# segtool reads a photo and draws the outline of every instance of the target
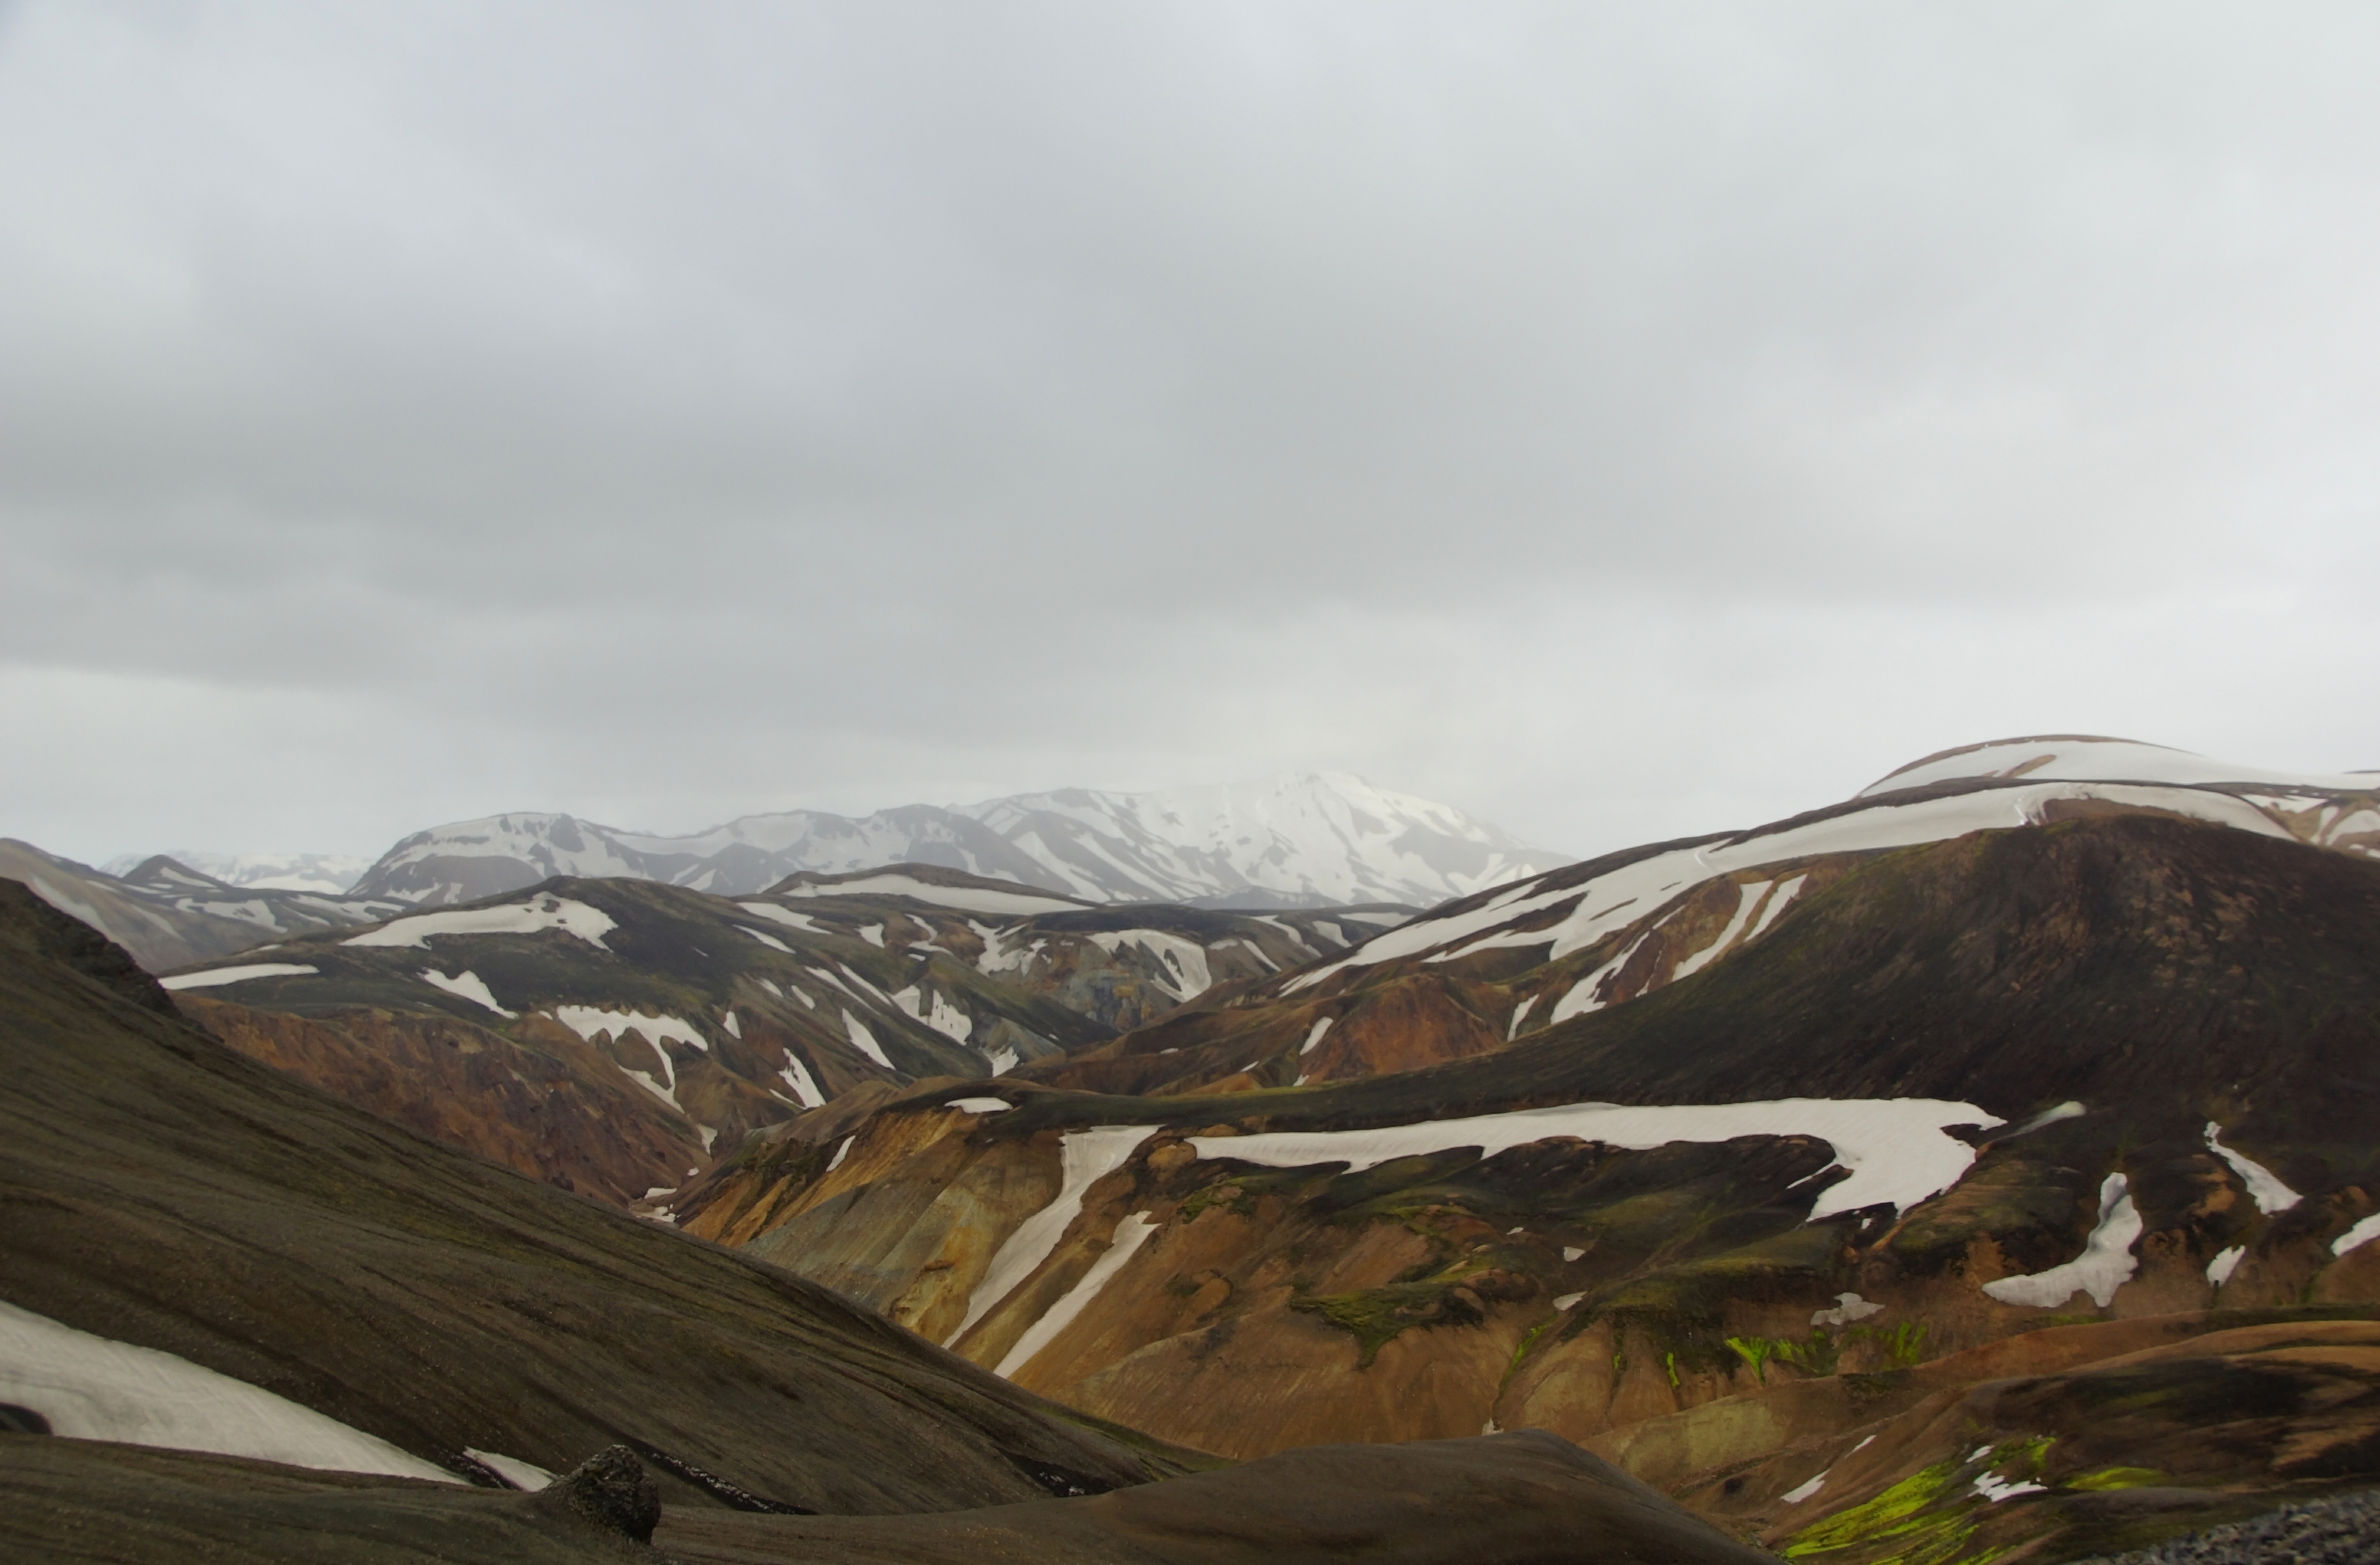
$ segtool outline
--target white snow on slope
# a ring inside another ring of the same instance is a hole
[[[1850,1176],[1819,1194],[1808,1221],[1886,1202],[1901,1211],[1954,1185],[1973,1162],[1974,1149],[1945,1132],[1949,1125],[1998,1126],[2002,1121],[1972,1104],[1928,1099],[1789,1099],[1751,1103],[1639,1107],[1583,1103],[1365,1130],[1266,1133],[1243,1136],[1186,1138],[1199,1156],[1286,1169],[1344,1161],[1352,1173],[1396,1159],[1465,1147],[1478,1147],[1485,1157],[1553,1137],[1571,1137],[1638,1151],[1676,1143],[1718,1143],[1746,1136],[1808,1136],[1827,1140]]]
[[[2129,1195],[2127,1176],[2115,1172],[2103,1181],[2098,1220],[2077,1259],[2039,1273],[2001,1279],[1983,1285],[1985,1293],[2003,1303],[2042,1308],[2061,1306],[2078,1289],[2087,1292],[2098,1307],[2106,1309],[2118,1289],[2134,1274],[2139,1264],[2131,1250],[2145,1228]]]
[[[961,1098],[948,1100],[943,1107],[974,1115],[987,1115],[1009,1110],[1014,1106],[997,1097],[978,1096]]]
[[[994,1370],[1006,1378],[1026,1365],[1083,1312],[1157,1230],[1145,1211],[1129,1215],[1117,1223],[1109,1248],[1099,1256],[1082,1279],[1022,1335]]]
[[[1684,978],[1698,971],[1728,951],[1743,929],[1755,908],[1770,888],[1770,881],[1755,881],[1740,887],[1736,907],[1728,923],[1712,942],[1676,966],[1672,973],[1672,981]]]
[[[868,1028],[856,1017],[849,1008],[843,1008],[842,1013],[849,1038],[855,1048],[888,1071],[896,1069]]]
[[[974,1019],[959,1009],[941,990],[925,991],[914,984],[890,995],[892,1003],[913,1018],[961,1044],[966,1043],[974,1028]]]
[[[2340,1256],[2380,1236],[2380,1213],[2362,1219],[2339,1236],[2333,1244],[2334,1255]]]
[[[747,912],[804,932],[818,933],[822,932],[811,916],[785,909],[770,903],[746,901],[736,904]]]
[[[1336,1018],[1325,1015],[1315,1022],[1299,1049],[1301,1055],[1310,1054],[1320,1043]]]
[[[880,874],[820,885],[806,884],[784,887],[772,894],[794,898],[875,895],[898,896],[936,906],[995,916],[1079,911],[1090,904],[1021,892],[1008,892],[984,888],[939,885],[899,874]]]
[[[2208,1263],[2204,1274],[2210,1285],[2219,1288],[2228,1281],[2245,1254],[2245,1245],[2234,1245],[2222,1250]]]
[[[775,936],[738,924],[738,928],[756,941],[781,952],[791,954],[793,950]]]
[[[656,1045],[678,1040],[708,1052],[710,1042],[689,1023],[679,1017],[662,1013],[647,1014],[639,1011],[616,1011],[584,1005],[557,1005],[551,1012],[556,1019],[589,1041],[606,1031],[617,1038],[631,1029],[641,1034],[646,1040]]]
[[[2070,736],[1995,742],[1931,758],[1900,769],[1860,792],[1859,798],[1940,782],[2018,775],[2039,780],[2146,782],[2188,785],[2235,783],[2279,784],[2323,792],[2380,791],[2380,773],[2290,773],[2225,762],[2163,746],[2111,738]]]
[[[1093,933],[1089,938],[1099,949],[1112,955],[1124,944],[1135,945],[1155,959],[1163,976],[1155,980],[1177,1000],[1185,1001],[1205,991],[1212,983],[1206,948],[1198,942],[1161,931],[1137,928],[1122,931]]]
[[[2208,1146],[2238,1173],[2260,1213],[2269,1215],[2290,1209],[2303,1198],[2265,1167],[2222,1145],[2219,1139],[2220,1125],[2211,1120],[2206,1126],[2205,1134]]]
[[[795,1094],[795,1098],[805,1110],[821,1106],[826,1100],[809,1072],[801,1061],[789,1053],[780,1074]]]
[[[426,969],[419,975],[422,981],[455,996],[475,1002],[506,1019],[516,1017],[518,1013],[499,1004],[486,982],[469,969],[451,977],[434,969]]]
[[[212,987],[264,977],[318,975],[319,968],[308,964],[275,963],[265,963],[219,968],[159,979],[160,986],[171,991]]]
[[[1718,876],[1816,855],[1875,851],[1946,840],[1972,831],[2038,825],[2056,803],[2095,801],[2166,811],[2286,841],[2295,840],[2261,810],[2231,795],[2192,789],[2083,782],[2055,782],[1981,791],[1898,805],[1884,803],[1784,830],[1761,831],[1654,855],[1576,885],[1545,891],[1524,886],[1463,913],[1422,917],[1377,937],[1339,961],[1303,975],[1284,988],[1284,994],[1308,988],[1346,968],[1430,952],[1434,961],[1455,960],[1490,948],[1549,946],[1549,962],[1585,949],[1661,905],[1680,892]],[[1524,916],[1566,907],[1571,911],[1536,928],[1514,928]]]
[[[407,916],[344,940],[345,945],[367,947],[410,947],[426,949],[426,940],[442,935],[528,934],[558,928],[600,949],[607,949],[601,937],[618,927],[611,916],[589,904],[565,898],[540,896],[521,904]]]
[[[1057,1195],[1014,1231],[996,1253],[981,1280],[971,1292],[965,1316],[943,1343],[954,1343],[980,1318],[1041,1267],[1081,1211],[1087,1192],[1099,1180],[1123,1164],[1140,1145],[1156,1133],[1154,1126],[1100,1126],[1065,1134],[1062,1139],[1062,1183]]]
[[[242,1457],[316,1469],[361,1473],[457,1483],[456,1476],[390,1443],[253,1386],[166,1353],[99,1337],[0,1302],[0,1401],[41,1413],[57,1436]]]

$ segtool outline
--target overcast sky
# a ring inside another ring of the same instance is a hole
[[[2380,7],[2302,5],[1196,3],[122,5],[0,6],[0,831],[87,860],[158,847],[376,853],[406,830],[509,808],[667,831],[796,806],[852,812],[1072,784],[1133,790],[1329,768],[1443,801],[1575,854],[1815,807],[1932,749],[2021,733],[2107,732],[2278,768],[2380,768],[2374,601],[2380,571]]]

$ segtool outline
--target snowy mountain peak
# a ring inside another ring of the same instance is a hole
[[[1385,790],[1343,773],[1293,773],[1245,782],[1133,795],[1071,788],[955,807],[907,806],[856,819],[808,810],[750,816],[683,838],[628,832],[560,815],[508,814],[434,828],[402,840],[357,882],[358,893],[443,904],[508,892],[557,874],[652,879],[728,895],[757,892],[797,872],[845,873],[900,863],[929,864],[1100,902],[1196,902],[1213,905],[1429,904],[1569,863],[1442,804]]]

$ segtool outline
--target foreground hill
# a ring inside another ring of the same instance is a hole
[[[1985,829],[1849,853],[1741,949],[1618,1004],[1583,1010],[1504,1048],[1399,1073],[1222,1096],[1092,1094],[1007,1080],[914,1094],[871,1113],[796,1120],[680,1198],[686,1224],[829,1283],[1032,1389],[1234,1455],[1339,1438],[1418,1438],[1526,1425],[1596,1443],[1670,1486],[1828,1559],[1900,1559],[1892,1527],[1923,1510],[1945,1565],[2030,1539],[2061,1539],[2046,1558],[2093,1550],[2266,1497],[2380,1476],[2372,1316],[2380,1273],[2380,862],[2320,841],[2324,805],[2302,838],[2245,798],[2184,787],[2150,804],[2105,785],[2035,811],[1999,781],[1895,802],[1986,801]],[[2123,1463],[2103,1430],[2118,1404],[2147,1460]],[[1871,1435],[1876,1443],[1828,1488],[1803,1486]],[[1564,885],[1523,936],[1579,916]],[[1541,964],[1548,938],[1506,944],[1500,961]],[[1210,1023],[1204,1012],[1141,1032],[1138,1040]],[[1704,848],[1704,885],[1733,873]],[[2012,1375],[2034,1389],[1985,1392]]]
[[[1402,1451],[1321,1451],[1163,1485],[1198,1459],[1055,1408],[796,1279],[422,1141],[237,1055],[190,1027],[122,952],[11,883],[0,886],[0,1547],[10,1559],[163,1562],[220,1557],[352,1562],[648,1558],[646,1535],[685,1560],[981,1559],[985,1549],[1050,1560],[1256,1561],[1327,1547],[1335,1558],[1415,1562],[1573,1558],[1582,1547],[1658,1565],[1749,1565],[1762,1558],[1562,1442],[1540,1436]],[[622,1448],[541,1494],[524,1495],[601,1448]]]
[[[1413,909],[1305,910],[1266,916],[1171,906],[1098,906],[928,866],[836,877],[798,876],[766,893],[735,900],[637,880],[551,880],[530,892],[287,940],[166,977],[191,1015],[235,1047],[401,1122],[533,1175],[624,1205],[658,1198],[753,1132],[860,1087],[985,1075],[1100,1042],[1219,989],[1226,992],[1342,950],[1365,929],[1402,921]]]
[[[806,810],[747,817],[695,836],[669,837],[628,832],[561,815],[513,814],[431,828],[398,842],[354,884],[353,894],[429,905],[459,903],[526,888],[555,876],[642,878],[731,896],[755,892],[802,871],[838,875],[907,862],[944,867],[1096,903],[1188,903],[1258,909],[1386,904],[1429,904],[1569,862],[1443,805],[1377,788],[1351,775],[1309,772],[1233,785],[1131,795],[1072,789],[956,807],[911,806],[855,819]]]

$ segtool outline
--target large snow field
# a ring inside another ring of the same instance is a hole
[[[0,1302],[0,1401],[30,1409],[47,1419],[55,1435],[249,1458],[310,1468],[458,1482],[455,1475],[385,1441],[256,1387],[169,1353],[89,1334],[37,1314]]]
[[[426,949],[427,939],[443,935],[529,934],[558,928],[601,949],[605,949],[602,936],[618,927],[610,916],[587,904],[565,898],[540,895],[521,904],[482,908],[452,910],[408,916],[345,940],[344,945],[364,947],[409,947]]]
[[[971,1292],[965,1316],[945,1341],[945,1345],[956,1341],[1013,1290],[1038,1270],[1081,1212],[1085,1196],[1090,1186],[1125,1162],[1135,1150],[1155,1134],[1155,1126],[1109,1126],[1067,1133],[1062,1139],[1062,1183],[1058,1195],[1014,1231],[995,1254],[986,1272]]]
[[[1485,1157],[1560,1136],[1639,1151],[1676,1143],[1719,1143],[1748,1136],[1807,1136],[1827,1141],[1850,1176],[1818,1194],[1808,1221],[1887,1202],[1901,1212],[1955,1184],[1974,1160],[1974,1149],[1946,1132],[1953,1125],[1995,1126],[2004,1122],[1972,1104],[1929,1099],[1789,1099],[1766,1102],[1647,1107],[1582,1103],[1364,1130],[1289,1132],[1186,1138],[1199,1156],[1286,1169],[1344,1162],[1354,1173],[1395,1159],[1474,1147]]]
[[[310,964],[278,963],[265,963],[232,966],[166,977],[159,980],[161,987],[172,991],[213,987],[265,977],[311,976],[319,973],[319,968]]]

